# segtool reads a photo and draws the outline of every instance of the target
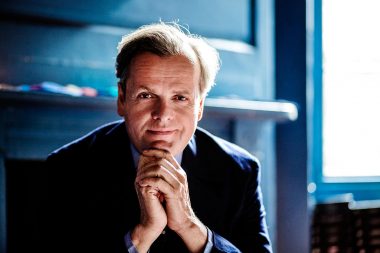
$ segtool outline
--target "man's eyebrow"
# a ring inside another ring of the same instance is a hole
[[[137,85],[136,90],[139,91],[144,90],[142,91],[147,91],[151,92],[152,90],[146,86],[142,85]]]
[[[135,92],[139,92],[144,91],[152,93],[155,93],[154,89],[152,89],[145,85],[142,85],[136,84]],[[189,96],[193,94],[193,92],[189,90],[185,89],[175,89],[170,92],[173,94],[177,94]]]
[[[181,94],[188,95],[192,93],[193,92],[188,91],[190,90],[183,89],[179,89],[181,90],[174,90],[173,93],[177,94]]]

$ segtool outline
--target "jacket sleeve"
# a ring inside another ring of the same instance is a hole
[[[260,185],[260,165],[254,161],[248,166],[251,168],[247,174],[248,180],[246,181],[243,200],[235,219],[231,224],[231,229],[229,234],[225,238],[214,232],[214,252],[240,252],[271,253],[272,251],[270,240],[265,219],[265,212]]]
[[[213,233],[213,247],[211,251],[211,253],[219,253],[223,252],[234,253],[238,253],[242,252],[227,240],[221,236],[214,232]]]
[[[239,249],[243,252],[268,253],[272,252],[271,244],[265,218],[265,209],[263,203],[263,199],[260,184],[260,166],[257,162],[250,173],[248,182],[246,187],[244,199],[240,213],[237,218],[233,231],[233,239],[239,245]]]

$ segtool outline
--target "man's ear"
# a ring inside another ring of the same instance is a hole
[[[117,111],[119,116],[125,116],[125,95],[122,88],[120,84],[118,84],[118,90],[117,107]]]
[[[200,121],[202,119],[203,115],[204,103],[205,97],[201,97],[200,101],[199,102],[199,106],[198,117],[198,121]]]

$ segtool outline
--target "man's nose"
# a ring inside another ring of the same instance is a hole
[[[152,118],[155,120],[159,120],[164,121],[171,120],[173,116],[173,111],[171,107],[170,102],[160,99],[158,99],[156,103],[155,102],[154,107],[152,111]]]

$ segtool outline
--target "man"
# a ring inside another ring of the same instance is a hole
[[[213,83],[219,67],[218,53],[200,38],[183,32],[177,25],[160,23],[144,26],[121,40],[116,61],[116,74],[119,79],[117,106],[118,113],[124,120],[103,126],[54,152],[47,159],[49,182],[49,195],[46,208],[48,221],[45,225],[47,251],[52,252],[239,252],[272,252],[266,226],[259,182],[259,165],[257,160],[244,150],[197,127],[197,123],[202,117],[204,100]]]

